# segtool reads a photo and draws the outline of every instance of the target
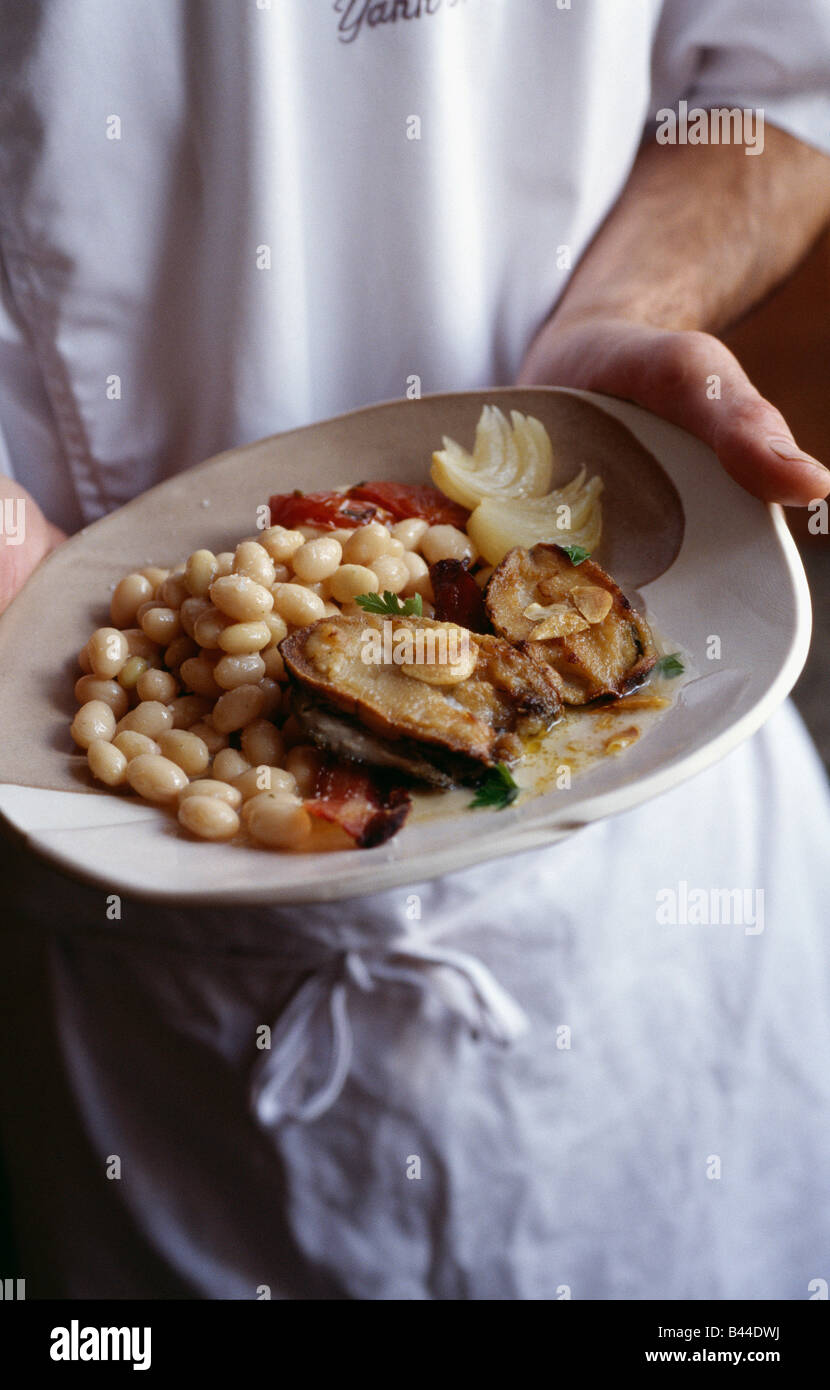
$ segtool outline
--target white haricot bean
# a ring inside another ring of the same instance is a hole
[[[250,765],[248,761],[238,750],[228,747],[218,752],[213,759],[213,778],[219,781],[233,782],[240,776],[249,769]]]
[[[466,533],[449,524],[438,524],[428,528],[421,541],[420,550],[429,565],[444,559],[468,560],[471,562],[477,558],[476,548]]]
[[[117,584],[111,599],[110,612],[113,624],[120,629],[128,627],[135,623],[137,610],[145,602],[153,597],[153,586],[144,575],[136,572],[127,575]]]
[[[180,572],[174,572],[167,577],[159,589],[159,597],[163,604],[172,609],[177,610],[180,606],[191,594],[186,582],[185,575]]]
[[[243,684],[222,694],[215,705],[212,716],[213,725],[220,732],[229,733],[242,728],[252,720],[260,717],[265,703],[265,695],[258,685]]]
[[[149,668],[140,674],[136,682],[136,688],[139,698],[144,701],[153,700],[166,704],[172,701],[178,693],[178,683],[175,678],[170,672],[155,668]]]
[[[124,730],[117,733],[112,744],[123,753],[128,762],[142,754],[158,754],[160,750],[158,743],[147,735],[131,730]]]
[[[270,644],[273,639],[270,625],[264,620],[245,623],[232,623],[218,633],[218,646],[225,652],[232,655],[243,655],[258,652]]]
[[[164,651],[164,663],[172,671],[177,671],[181,664],[190,657],[198,655],[199,649],[198,643],[194,641],[192,637],[183,633],[172,642]]]
[[[219,636],[229,626],[233,625],[232,621],[227,615],[212,607],[198,615],[194,625],[193,634],[194,640],[205,650],[215,650],[219,648]]]
[[[154,739],[166,729],[173,728],[173,712],[166,705],[154,700],[143,701],[119,720],[116,732],[120,734],[125,730],[144,734]]]
[[[147,637],[140,627],[124,629],[123,634],[127,642],[130,656],[137,656],[144,659],[150,664],[159,664],[161,655],[159,645]]]
[[[324,616],[325,607],[323,599],[305,586],[300,584],[287,583],[280,586],[274,601],[275,610],[288,623],[298,627],[304,626]]]
[[[92,669],[86,644],[78,654],[78,664],[81,670],[85,674],[92,674]]]
[[[325,536],[307,542],[296,551],[292,558],[293,570],[300,580],[306,583],[316,583],[333,575],[341,563],[342,553],[342,545],[330,536]]]
[[[216,553],[216,562],[217,566],[215,578],[222,577],[229,575],[233,572],[234,553],[230,551],[225,551]]]
[[[236,811],[224,801],[214,796],[206,796],[195,795],[186,798],[179,803],[178,819],[184,828],[200,838],[211,841],[227,841],[239,832],[240,822]]]
[[[143,568],[138,572],[146,578],[150,583],[155,594],[169,573],[169,570],[158,566],[149,565]]]
[[[266,670],[264,662],[258,651],[240,655],[225,655],[217,663],[214,669],[214,679],[225,691],[230,691],[242,685],[257,684],[264,675]]]
[[[194,639],[195,623],[202,614],[209,611],[213,611],[213,606],[210,600],[205,594],[201,596],[194,596],[184,601],[179,610],[179,615],[182,628],[185,634]]]
[[[327,533],[329,537],[338,541],[342,545],[351,537],[354,528],[335,528]]]
[[[155,608],[158,608],[162,603],[160,597],[154,596],[140,605],[136,614],[136,620],[141,628],[143,617]]]
[[[379,592],[389,591],[396,594],[405,587],[409,580],[409,571],[403,559],[399,557],[388,555],[381,555],[374,562],[374,566]]]
[[[194,596],[204,596],[218,573],[218,561],[213,552],[207,549],[199,549],[191,554],[188,558],[185,570],[185,581],[190,594]]]
[[[407,551],[402,558],[408,572],[408,579],[401,593],[407,598],[421,592],[422,597],[432,597],[432,588],[428,566],[422,557],[414,551]]]
[[[139,618],[140,625],[145,634],[153,641],[163,646],[169,645],[181,632],[181,623],[178,611],[166,606],[155,606]]]
[[[120,630],[112,627],[105,627],[96,630],[87,642],[87,649],[92,671],[98,678],[111,678],[116,677],[124,665],[129,655],[129,646],[126,638]]]
[[[185,688],[194,694],[215,699],[221,694],[221,688],[214,679],[214,667],[202,653],[198,657],[190,658],[181,664],[180,677]]]
[[[286,792],[293,795],[297,793],[296,783],[292,775],[285,769],[265,764],[258,764],[249,768],[238,777],[234,779],[233,786],[238,789],[244,802],[264,791]]]
[[[216,579],[210,589],[210,596],[213,603],[219,610],[238,622],[245,622],[259,620],[274,607],[274,600],[270,590],[244,574],[234,574]]]
[[[485,588],[494,571],[494,566],[485,566],[474,575],[476,582],[482,589]]]
[[[262,532],[261,543],[273,561],[279,564],[285,564],[291,557],[305,542],[305,538],[302,532],[275,525]]]
[[[110,705],[101,700],[91,700],[82,705],[75,715],[70,731],[73,739],[78,746],[86,750],[92,742],[99,740],[111,741],[116,731],[116,718]]]
[[[87,755],[89,768],[95,778],[110,786],[120,786],[126,779],[126,772],[128,761],[124,753],[109,741],[96,740],[89,745]]]
[[[188,731],[193,733],[204,741],[212,757],[222,750],[228,747],[230,741],[228,735],[217,731],[213,728],[212,724],[208,722],[210,715],[206,715],[203,719],[190,726]]]
[[[251,765],[264,764],[277,766],[281,763],[284,755],[284,746],[280,732],[270,720],[260,718],[249,723],[242,731],[241,740],[242,751]]]
[[[365,525],[357,528],[343,547],[343,563],[361,565],[373,567],[373,562],[381,555],[390,554],[392,537],[386,527],[377,522],[370,522]]]
[[[284,618],[279,614],[272,611],[264,616],[263,621],[268,626],[272,643],[279,643],[284,639],[288,632],[288,628]]]
[[[323,756],[319,749],[309,744],[300,743],[291,748],[285,757],[285,767],[293,776],[297,784],[299,794],[305,797],[313,797],[319,769],[323,761]]]
[[[93,675],[84,675],[76,682],[74,690],[76,700],[81,704],[96,700],[102,701],[110,706],[117,720],[125,714],[129,706],[129,700],[126,690],[115,680],[99,678]]]
[[[274,680],[282,682],[287,680],[287,673],[282,655],[277,646],[272,644],[261,653],[265,668],[265,675]],[[336,608],[334,612],[340,612]]]
[[[417,517],[411,517],[393,524],[390,529],[392,537],[401,541],[405,549],[409,551],[415,550],[429,527],[429,523],[425,519]]]
[[[174,762],[191,778],[200,776],[207,768],[210,761],[210,755],[207,745],[201,738],[189,731],[182,729],[170,729],[158,734],[158,742],[162,755]]]
[[[260,712],[260,717],[267,718],[273,718],[281,708],[283,694],[282,687],[279,682],[268,676],[264,676],[257,687],[264,698]]]
[[[207,714],[212,710],[213,701],[205,697],[191,694],[172,700],[170,707],[173,714],[173,721],[172,728],[190,730],[193,725],[204,719]]]
[[[359,594],[379,592],[377,576],[374,570],[362,565],[348,563],[339,567],[328,581],[328,591],[332,599],[340,603],[347,603]]]
[[[247,801],[243,809],[243,820],[252,839],[265,846],[289,850],[301,849],[311,834],[311,819],[301,800],[284,792],[261,792]]]
[[[223,801],[236,810],[242,803],[242,792],[230,783],[213,779],[201,778],[192,782],[179,793],[179,804],[193,796],[211,796]]]
[[[327,528],[303,524],[297,528],[303,536],[305,541],[317,538],[328,534]]]
[[[150,668],[148,662],[144,657],[136,656],[130,656],[120,672],[117,679],[124,691],[128,693],[136,689],[138,681],[143,673]]]
[[[158,754],[144,753],[127,762],[127,780],[132,788],[142,797],[157,804],[169,804],[177,801],[180,792],[187,784],[188,779],[185,773],[176,763]]]
[[[275,574],[274,561],[265,548],[256,541],[248,540],[242,542],[237,546],[234,559],[233,572],[245,575],[267,588],[274,582]]]

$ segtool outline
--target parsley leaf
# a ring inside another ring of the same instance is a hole
[[[673,653],[662,656],[657,662],[654,668],[655,672],[658,672],[671,680],[684,672],[685,668],[679,653]]]
[[[402,601],[391,591],[385,590],[382,595],[375,593],[367,593],[356,596],[355,601],[362,609],[368,613],[392,616],[421,616],[423,611],[421,594],[417,594]]]
[[[469,804],[468,809],[487,807],[500,810],[511,804],[517,798],[520,789],[503,763],[498,763],[495,768],[490,769],[477,788],[475,798]]]
[[[579,565],[590,557],[590,551],[579,545],[567,545],[560,547],[569,557],[573,565]]]

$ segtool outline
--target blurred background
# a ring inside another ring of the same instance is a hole
[[[799,445],[830,468],[830,233],[829,229],[793,277],[724,337],[758,389],[784,413]],[[807,573],[812,596],[814,626],[810,654],[804,671],[792,695],[830,771],[830,558],[830,535],[810,535],[807,530],[808,513],[801,509],[788,509],[787,516]]]

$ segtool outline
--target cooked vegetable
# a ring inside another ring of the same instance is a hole
[[[524,650],[530,645],[549,665],[565,703],[579,705],[595,699],[619,697],[641,683],[657,661],[651,631],[608,574],[589,559],[575,564],[561,546],[537,543],[531,550],[513,549],[493,573],[486,591],[486,606],[495,631]]]
[[[352,486],[346,490],[305,493],[298,490],[288,494],[274,494],[269,501],[272,524],[294,529],[306,525],[326,529],[343,529],[360,527],[374,520],[389,525],[412,518],[422,518],[430,524],[450,524],[463,529],[467,520],[467,510],[448,499],[437,489],[428,484],[412,485],[383,481],[369,481]]]
[[[486,497],[510,498],[541,497],[549,491],[553,477],[553,454],[549,437],[541,421],[513,410],[510,423],[498,407],[485,405],[479,418],[472,454],[447,436],[443,438],[444,449],[434,453],[431,476],[443,493],[471,511]]]
[[[398,522],[414,518],[424,519],[431,525],[446,524],[465,529],[469,509],[458,505],[444,496],[442,492],[428,484],[414,485],[383,481],[361,483],[350,488],[348,495],[352,498],[366,500],[380,506]]]
[[[353,758],[404,770],[423,780],[445,786],[478,779],[483,769],[514,760],[521,754],[521,737],[545,730],[559,717],[561,706],[551,668],[530,649],[519,651],[495,636],[469,634],[478,649],[475,669],[470,677],[446,687],[411,679],[395,659],[366,660],[368,643],[381,641],[385,622],[417,649],[418,634],[424,648],[437,641],[443,625],[425,618],[398,617],[393,624],[379,617],[342,617],[326,619],[291,635],[280,646],[294,689],[293,707],[299,723],[316,743]]]
[[[583,467],[571,482],[540,497],[511,498],[486,497],[473,512],[468,523],[467,530],[483,558],[490,564],[499,564],[513,547],[519,546],[527,549],[540,542],[556,542],[567,539],[570,545],[590,552],[598,545],[601,535],[601,510],[599,499],[603,484],[597,476],[586,481],[586,471]]]

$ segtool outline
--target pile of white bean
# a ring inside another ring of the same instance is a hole
[[[82,673],[74,689],[80,705],[70,729],[75,743],[86,752],[90,772],[108,787],[130,789],[150,802],[176,809],[181,826],[199,838],[230,841],[244,827],[253,842],[281,850],[311,848],[312,819],[302,802],[312,796],[321,754],[305,741],[292,715],[279,643],[294,629],[339,612],[361,613],[355,595],[388,590],[403,597],[421,593],[425,615],[432,614],[428,565],[442,558],[476,558],[470,539],[457,528],[410,518],[388,527],[374,521],[354,530],[287,529],[277,525],[241,542],[233,553],[199,549],[171,571],[151,566],[127,574],[114,589],[110,610],[112,626],[96,629],[78,657]]]

